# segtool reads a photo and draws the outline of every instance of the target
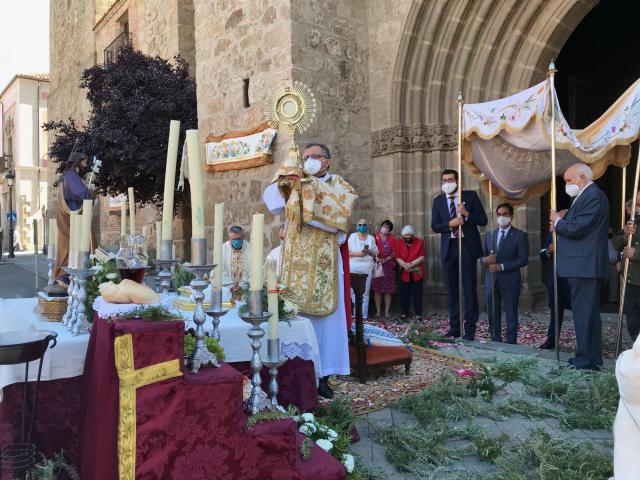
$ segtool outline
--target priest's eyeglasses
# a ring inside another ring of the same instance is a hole
[[[310,158],[318,160],[323,158],[327,158],[324,155],[320,154],[309,154],[311,155],[303,156],[302,159],[304,161]]]

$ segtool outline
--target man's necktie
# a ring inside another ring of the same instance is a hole
[[[500,236],[498,241],[497,250],[499,250],[502,245],[503,240],[504,242],[505,234],[505,230],[501,230],[500,232]]]
[[[455,204],[455,197],[449,197],[450,202],[449,206],[450,218],[451,219],[457,218],[457,212]],[[458,229],[457,227],[453,229],[453,233],[454,237],[458,237]]]

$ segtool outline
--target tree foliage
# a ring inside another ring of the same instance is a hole
[[[181,120],[180,146],[188,129],[197,128],[196,84],[188,75],[188,66],[183,59],[176,57],[173,64],[162,58],[148,56],[128,46],[121,49],[114,63],[94,66],[84,71],[81,77],[80,86],[86,89],[91,108],[88,120],[83,129],[72,120],[46,122],[45,129],[57,133],[49,152],[50,157],[57,165],[57,173],[63,173],[67,168],[67,158],[73,149],[85,152],[91,158],[95,156],[103,162],[95,183],[98,194],[113,196],[125,193],[128,187],[134,187],[136,194],[136,200],[143,204],[162,204],[162,199],[170,120]]]

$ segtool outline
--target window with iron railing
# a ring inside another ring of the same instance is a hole
[[[118,54],[121,48],[127,45],[131,45],[131,35],[128,31],[124,31],[116,37],[104,50],[104,63],[109,64],[115,62]]]

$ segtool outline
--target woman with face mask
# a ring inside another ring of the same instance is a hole
[[[349,261],[350,272],[355,273],[368,274],[363,299],[363,318],[367,319],[368,315],[369,299],[369,295],[371,284],[374,261],[378,254],[378,251],[374,237],[368,233],[367,221],[364,218],[357,221],[356,232],[351,234],[348,239]],[[352,288],[351,292],[352,314],[355,318],[355,294]]]
[[[396,240],[392,233],[393,229],[393,223],[389,220],[384,220],[375,236],[375,239],[378,251],[379,261],[382,266],[384,275],[373,279],[372,284],[372,288],[374,295],[376,310],[376,317],[380,317],[382,310],[382,301],[384,296],[385,318],[389,318],[392,296],[396,291],[396,274],[395,270],[396,264],[395,258]]]
[[[426,275],[426,270],[424,264],[424,260],[426,255],[423,241],[415,236],[415,229],[410,225],[406,225],[402,230],[402,240],[397,242],[396,251],[396,260],[401,268],[400,279],[400,289],[402,309],[401,319],[409,316],[410,305],[412,302],[414,309],[414,313],[416,320],[420,320],[422,316],[423,281]]]

